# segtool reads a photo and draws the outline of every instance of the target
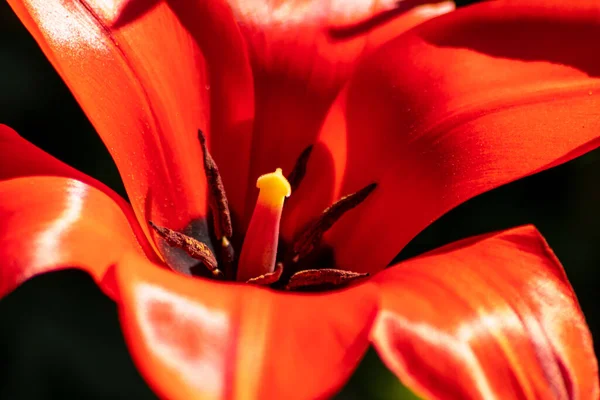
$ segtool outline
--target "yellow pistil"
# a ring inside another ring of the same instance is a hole
[[[243,244],[238,266],[237,280],[243,282],[274,271],[278,244],[280,219],[285,198],[291,195],[291,187],[288,181],[282,174],[282,170],[278,167],[275,172],[263,175],[257,179],[257,187],[260,191],[254,211]]]

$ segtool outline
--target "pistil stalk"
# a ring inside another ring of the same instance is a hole
[[[282,171],[278,168],[275,172],[263,175],[257,180],[257,186],[260,190],[256,205],[244,240],[238,266],[237,281],[245,282],[249,280],[274,271],[275,267],[281,215],[285,198],[291,195],[291,187],[286,178],[282,175]]]

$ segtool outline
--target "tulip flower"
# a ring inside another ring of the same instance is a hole
[[[0,297],[34,275],[71,266],[87,271],[118,306],[123,333],[136,366],[157,395],[171,399],[310,399],[331,396],[343,385],[371,343],[397,377],[423,398],[598,399],[598,370],[589,329],[562,266],[535,227],[526,226],[466,239],[396,265],[388,265],[408,242],[439,216],[478,194],[577,157],[600,144],[600,60],[594,50],[600,33],[600,5],[595,1],[492,1],[453,11],[449,3],[429,4],[418,1],[339,1],[28,0],[8,1],[73,93],[111,153],[122,176],[130,205],[101,183],[73,169],[25,141],[5,125],[0,130]]]

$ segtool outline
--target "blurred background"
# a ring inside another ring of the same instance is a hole
[[[87,274],[77,271],[63,271],[32,279],[0,302],[0,399],[42,399],[69,398],[92,399],[119,398],[156,399],[135,369],[127,352],[119,327],[115,304],[103,295]],[[569,163],[477,197],[447,214],[415,238],[398,256],[403,259],[465,237],[531,223],[537,226],[562,262],[578,297],[595,340],[596,354],[600,354],[600,311],[596,294],[600,285],[598,266],[600,259],[600,151],[596,151]],[[56,157],[108,185],[125,197],[124,190],[117,171],[107,151],[70,93],[6,3],[0,2],[0,122],[9,125],[30,141]],[[337,399],[395,399],[414,398],[382,364],[374,351],[370,350],[356,372]]]

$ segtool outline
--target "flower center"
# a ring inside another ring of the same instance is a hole
[[[292,290],[321,289],[342,286],[369,275],[331,268],[327,265],[321,265],[309,256],[318,253],[323,235],[348,211],[362,203],[377,186],[373,183],[352,194],[343,197],[325,210],[321,216],[303,230],[290,244],[282,246],[285,251],[279,249],[279,228],[284,202],[300,184],[305,174],[312,147],[311,145],[301,153],[293,170],[286,180],[279,167],[275,172],[263,175],[257,179],[258,199],[244,239],[236,270],[236,257],[231,241],[233,233],[230,213],[224,187],[218,169],[207,148],[205,138],[200,130],[199,138],[204,154],[204,168],[209,188],[210,207],[213,223],[213,237],[218,241],[217,255],[212,253],[211,239],[205,243],[183,233],[165,227],[157,226],[149,220],[149,224],[168,246],[181,249],[200,264],[216,279],[235,280],[252,284],[265,285]],[[315,264],[326,268],[314,269]]]

